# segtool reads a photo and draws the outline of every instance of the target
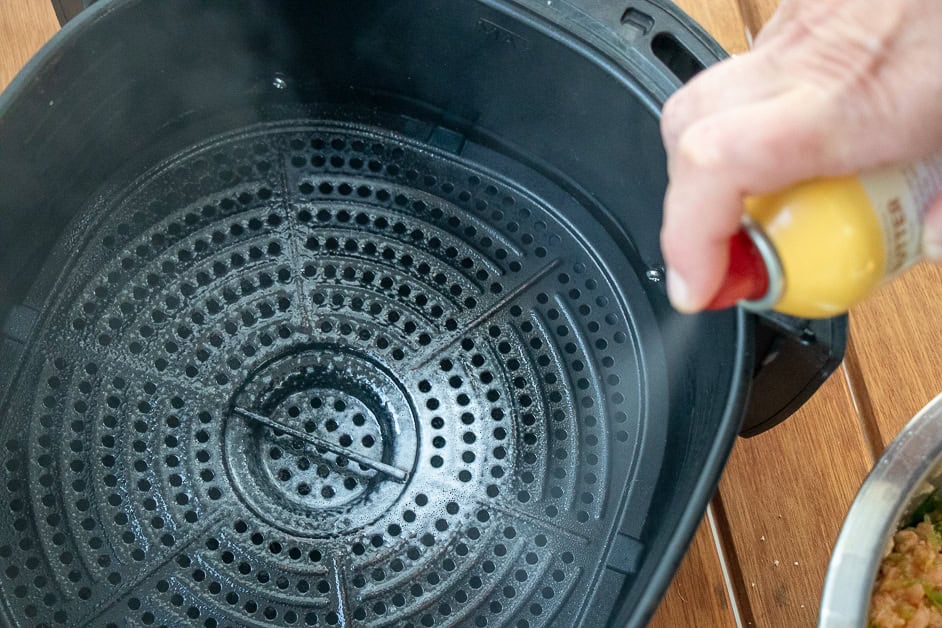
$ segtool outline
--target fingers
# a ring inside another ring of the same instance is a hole
[[[840,143],[830,141],[836,124],[826,112],[830,109],[820,95],[805,89],[795,89],[771,99],[738,107],[709,116],[689,126],[677,141],[676,149],[670,154],[668,169],[671,181],[665,201],[662,247],[669,270],[668,290],[675,308],[687,312],[699,311],[710,301],[720,286],[727,269],[728,239],[740,228],[744,197],[751,195],[772,192],[800,180],[842,169],[842,155],[834,151]]]
[[[712,114],[748,103],[770,98],[785,91],[788,87],[775,68],[775,61],[771,56],[758,53],[752,53],[727,59],[699,74],[667,101],[664,106],[661,121],[662,138],[669,154],[675,150],[678,139],[690,125]]]
[[[938,263],[942,262],[942,194],[938,195],[930,206],[925,216],[923,238],[922,246],[925,257],[934,262]]]
[[[668,269],[668,289],[676,308],[690,312],[700,310],[714,296],[727,270],[728,239],[740,228],[744,197],[776,191],[808,178],[848,174],[936,152],[942,139],[942,89],[937,36],[942,17],[934,0],[908,0],[887,17],[876,0],[784,0],[778,13],[757,39],[753,51],[717,65],[701,73],[667,102],[660,127],[667,152],[670,183],[665,200],[662,246]],[[927,256],[942,261],[942,196],[933,205],[926,218],[924,249]]]

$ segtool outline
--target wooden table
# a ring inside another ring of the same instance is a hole
[[[911,416],[942,389],[942,360],[935,359],[932,338],[942,326],[942,270],[922,265],[851,313],[851,341],[844,364],[798,414],[768,433],[737,443],[716,495],[686,557],[651,625],[660,628],[745,626],[796,627],[813,625],[829,554],[847,507],[875,458]],[[49,0],[0,0],[0,88],[4,87],[23,64],[59,28]],[[679,4],[708,30],[729,52],[745,52],[749,39],[773,13],[777,0],[679,0]]]

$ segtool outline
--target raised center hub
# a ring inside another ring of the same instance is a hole
[[[236,395],[225,427],[224,444],[227,470],[237,493],[258,516],[277,527],[302,536],[332,536],[358,529],[375,521],[396,501],[408,481],[416,461],[417,445],[415,413],[397,380],[380,365],[366,357],[339,347],[316,345],[278,357],[254,372]]]

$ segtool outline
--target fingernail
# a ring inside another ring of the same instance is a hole
[[[667,276],[667,289],[669,298],[672,304],[677,310],[687,313],[691,313],[695,311],[695,307],[691,304],[688,287],[685,281],[677,272],[672,269],[668,269]]]

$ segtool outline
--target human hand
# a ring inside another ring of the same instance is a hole
[[[729,239],[740,227],[744,197],[777,191],[808,178],[848,174],[917,158],[942,149],[942,3],[936,0],[786,0],[760,34],[751,52],[727,60],[703,72],[671,97],[664,107],[661,130],[667,152],[670,181],[665,201],[661,242],[668,268],[668,292],[673,303],[680,311],[696,312],[709,303],[721,284],[727,268]],[[942,258],[942,197],[938,197],[926,217],[925,251],[928,256]]]

